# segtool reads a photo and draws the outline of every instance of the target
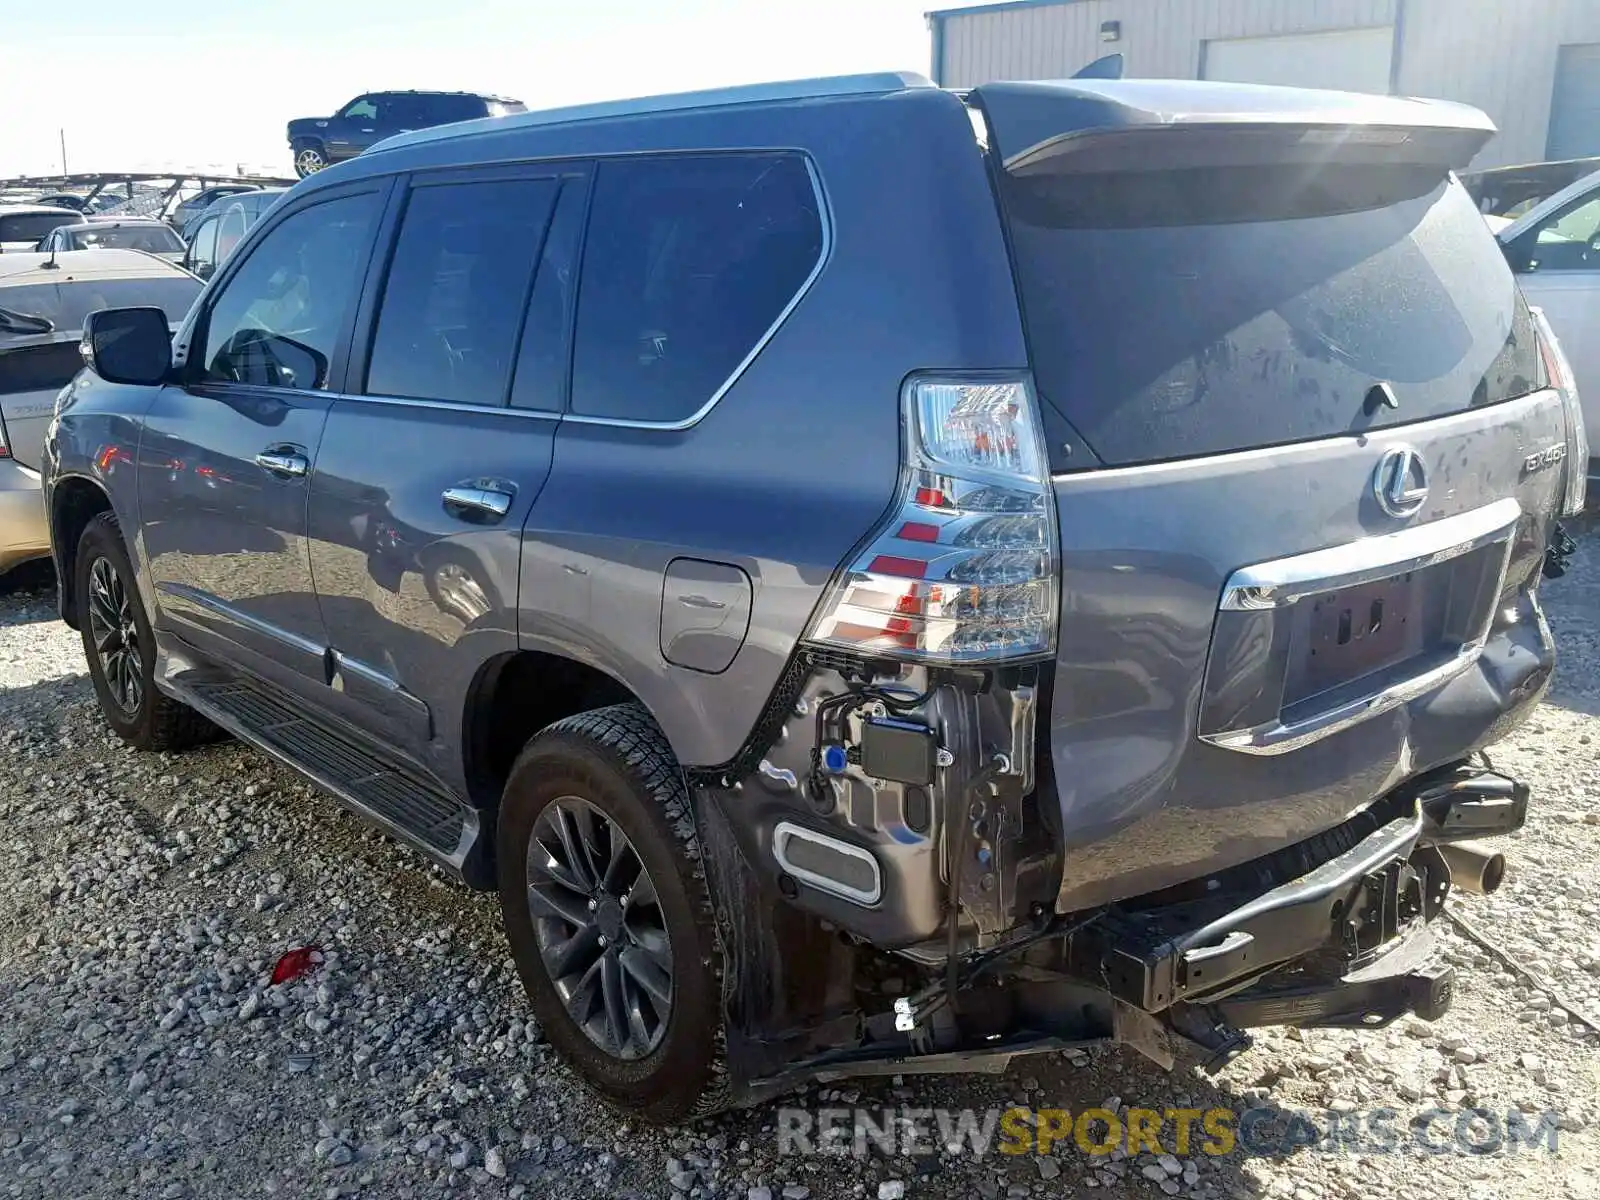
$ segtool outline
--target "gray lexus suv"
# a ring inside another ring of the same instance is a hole
[[[881,74],[524,114],[410,133],[301,182],[250,231],[174,337],[153,309],[100,312],[85,333],[86,370],[59,397],[46,455],[47,501],[63,618],[80,630],[104,717],[132,746],[167,751],[226,732],[282,760],[473,887],[494,890],[533,1012],[555,1047],[604,1097],[658,1122],[759,1099],[818,1075],[949,1070],[1091,1039],[1118,1038],[1162,1062],[1227,1063],[1260,1025],[1374,1026],[1448,1005],[1452,975],[1431,956],[1430,930],[1451,889],[1493,890],[1506,865],[1487,838],[1521,826],[1529,795],[1478,754],[1531,712],[1554,668],[1538,587],[1571,547],[1556,522],[1583,502],[1582,427],[1566,367],[1455,175],[1494,132],[1477,110],[1432,102],[1184,82],[995,83],[957,94],[913,76]]]

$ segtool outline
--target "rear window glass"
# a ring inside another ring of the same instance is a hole
[[[79,214],[64,210],[57,214],[22,214],[0,215],[0,242],[28,242],[37,243],[58,227],[80,223],[85,219]]]
[[[386,284],[367,376],[368,393],[485,405],[505,404],[535,266],[558,184],[549,178],[420,186],[410,196]]]
[[[0,396],[42,391],[58,391],[73,379],[84,364],[77,340],[8,350],[0,343]]]
[[[185,244],[170,227],[153,225],[120,227],[90,224],[74,229],[70,236],[75,248],[113,248],[132,249],[154,253],[182,252]]]
[[[824,236],[814,188],[802,158],[792,154],[753,154],[609,161],[598,169],[579,290],[571,398],[574,413],[618,419],[672,423],[689,417],[705,405],[759,344],[818,264]]]
[[[0,288],[0,306],[11,311],[49,319],[58,333],[80,330],[87,314],[104,309],[127,307],[160,307],[166,314],[171,325],[178,325],[182,321],[203,286],[198,280],[174,271],[173,275],[149,278],[69,279],[59,283],[22,285]]]
[[[1260,167],[1074,176],[1006,177],[1003,190],[1039,393],[1068,419],[1104,462],[1126,465],[1331,436],[1426,419],[1522,395],[1537,388],[1540,375],[1532,325],[1508,266],[1472,201],[1461,186],[1403,168],[1347,166],[1308,176],[1304,168]],[[1375,403],[1379,383],[1389,384],[1399,407]]]

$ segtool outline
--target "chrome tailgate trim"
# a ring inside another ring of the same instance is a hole
[[[1504,543],[1498,570],[1502,588],[1522,510],[1517,500],[1509,497],[1474,510],[1421,526],[1235,570],[1224,587],[1219,611],[1247,612],[1285,607],[1307,597],[1339,588],[1358,586],[1453,559],[1490,545]],[[1200,740],[1218,747],[1252,755],[1283,755],[1414,700],[1462,674],[1478,660],[1493,624],[1494,608],[1490,605],[1477,629],[1453,654],[1425,670],[1309,716],[1288,722],[1279,718],[1255,726],[1200,734]]]

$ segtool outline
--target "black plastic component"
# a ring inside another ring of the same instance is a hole
[[[1577,550],[1577,544],[1558,521],[1553,527],[1542,566],[1542,573],[1545,578],[1553,579],[1562,577],[1567,571],[1569,558]]]
[[[903,818],[908,828],[917,833],[924,834],[928,833],[931,827],[931,813],[932,807],[930,794],[925,788],[913,786],[907,790],[904,800],[904,810]]]
[[[860,746],[861,767],[866,774],[876,778],[913,785],[929,786],[935,778],[938,746],[935,731],[923,725],[887,718],[870,718],[864,724]]]

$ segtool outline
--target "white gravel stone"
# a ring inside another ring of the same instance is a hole
[[[868,1200],[914,1166],[904,1159],[778,1157],[774,1105],[736,1111],[686,1130],[619,1120],[580,1086],[541,1037],[506,953],[494,901],[449,883],[414,853],[367,829],[271,760],[233,741],[165,757],[130,751],[107,732],[82,673],[81,640],[54,620],[45,588],[8,593],[0,583],[0,928],[9,931],[0,999],[0,1197],[326,1197],[582,1200],[685,1194],[696,1200],[775,1200],[787,1183],[827,1200]],[[1560,1158],[1521,1149],[1515,1157],[1295,1155],[1213,1159],[1196,1150],[1175,1175],[1163,1159],[1035,1161],[1034,1166],[965,1154],[944,1157],[906,1190],[962,1200],[1090,1194],[1125,1200],[1176,1194],[1336,1200],[1565,1196],[1600,1175],[1600,1146],[1593,1138],[1596,1041],[1576,1020],[1550,1025],[1562,1004],[1443,925],[1440,939],[1458,963],[1455,1007],[1436,1024],[1405,1020],[1392,1029],[1270,1034],[1212,1081],[1183,1065],[1168,1075],[1122,1047],[1050,1055],[998,1095],[1042,1091],[1064,1107],[1211,1107],[1256,1099],[1294,1109],[1395,1107],[1400,1131],[1418,1109],[1463,1103],[1561,1114]],[[1453,893],[1448,904],[1574,1003],[1600,1009],[1600,825],[1548,815],[1600,810],[1600,652],[1600,536],[1585,533],[1571,574],[1540,589],[1563,656],[1550,702],[1492,754],[1496,768],[1528,781],[1535,795],[1526,830],[1501,842],[1511,866],[1507,887],[1489,898]],[[995,1096],[988,1081],[909,1075],[899,1082],[830,1082],[826,1104],[986,1110]],[[313,978],[268,987],[280,954],[317,945],[326,959]],[[687,1188],[671,1191],[661,1165],[672,1157]],[[794,1104],[823,1103],[813,1088]]]

